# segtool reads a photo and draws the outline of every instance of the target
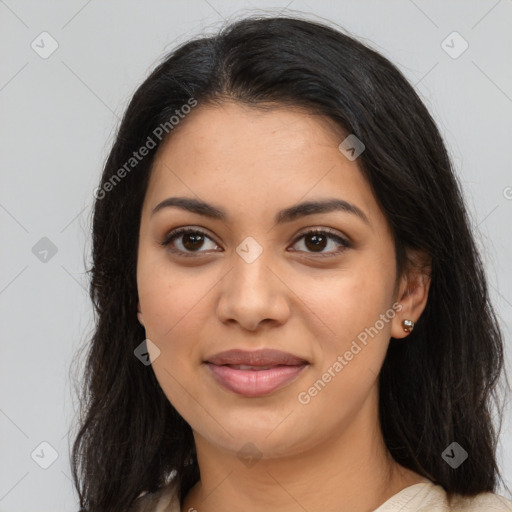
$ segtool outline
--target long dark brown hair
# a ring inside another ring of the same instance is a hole
[[[82,509],[91,512],[117,512],[128,509],[142,493],[157,493],[173,478],[181,500],[200,477],[191,429],[162,392],[151,366],[142,365],[133,352],[146,336],[137,319],[136,263],[141,210],[156,151],[165,137],[172,137],[171,117],[195,100],[199,105],[228,99],[257,107],[272,105],[302,107],[333,120],[344,132],[355,134],[366,146],[357,161],[392,229],[396,249],[398,276],[404,271],[406,248],[422,249],[432,257],[431,282],[427,306],[406,343],[392,339],[379,378],[380,397],[379,416],[386,444],[395,461],[441,485],[449,493],[470,496],[486,491],[495,492],[500,476],[495,454],[499,432],[493,424],[493,405],[502,414],[497,390],[504,367],[502,332],[489,298],[482,262],[476,247],[461,190],[438,128],[416,92],[396,67],[377,52],[346,33],[320,23],[287,17],[250,17],[226,26],[217,35],[193,39],[168,54],[136,91],[124,115],[96,192],[93,216],[90,296],[94,306],[95,324],[79,386],[81,409],[71,457],[73,477]],[[441,455],[454,441],[468,452],[469,458],[454,470]],[[153,146],[142,159],[130,160],[142,146]]]

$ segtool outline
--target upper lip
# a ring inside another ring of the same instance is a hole
[[[237,365],[260,366],[283,365],[294,365],[307,364],[306,360],[290,353],[285,352],[273,349],[263,349],[251,351],[234,349],[215,354],[209,357],[205,362],[217,365]]]

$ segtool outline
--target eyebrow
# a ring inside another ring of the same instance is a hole
[[[275,217],[274,224],[281,224],[290,222],[302,217],[310,215],[340,211],[352,214],[358,217],[364,222],[370,226],[372,226],[366,214],[359,208],[353,204],[341,199],[335,198],[329,198],[327,199],[304,202],[284,209],[278,212]],[[180,197],[169,197],[160,202],[151,212],[151,216],[165,208],[171,207],[175,207],[210,218],[223,221],[224,222],[228,220],[228,216],[224,209],[194,198]]]

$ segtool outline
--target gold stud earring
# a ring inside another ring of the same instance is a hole
[[[407,320],[403,320],[402,324],[403,328],[404,331],[409,333],[413,331],[415,323],[411,320],[405,319]]]

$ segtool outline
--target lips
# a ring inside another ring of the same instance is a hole
[[[241,365],[224,365],[237,370],[253,370],[257,371],[262,370],[266,370],[275,367],[271,365],[267,366],[261,366]]]
[[[306,360],[289,353],[270,349],[263,349],[254,351],[232,350],[216,354],[208,358],[205,362],[216,382],[233,393],[249,397],[255,397],[268,395],[293,381],[309,364]]]
[[[307,363],[306,360],[289,353],[284,352],[272,349],[264,349],[252,351],[247,351],[235,349],[216,354],[208,358],[206,362],[217,365],[241,365],[259,367],[283,365],[288,366],[298,365]]]

